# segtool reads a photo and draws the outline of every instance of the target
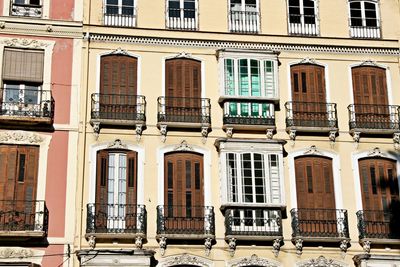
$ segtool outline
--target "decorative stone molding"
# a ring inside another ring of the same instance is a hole
[[[208,237],[210,238],[206,238],[205,241],[204,246],[205,244],[205,252],[206,256],[209,256],[212,246],[212,238]]]
[[[43,49],[51,45],[49,42],[42,42],[37,40],[31,39],[25,39],[13,38],[11,39],[6,39],[1,41],[1,43],[7,46],[12,47],[22,47],[26,48]]]
[[[142,133],[142,129],[143,125],[139,124],[135,126],[137,127],[136,128],[135,130],[136,134],[136,138],[137,142],[140,142]]]
[[[379,66],[376,61],[374,61],[370,59],[364,61],[358,66],[366,66],[379,67]]]
[[[109,149],[127,149],[127,145],[122,143],[123,142],[119,139],[115,139],[115,141],[114,142],[109,144],[107,147]]]
[[[193,58],[193,57],[191,53],[187,53],[183,51],[184,52],[180,52],[177,56],[174,57],[177,58]]]
[[[236,246],[236,238],[229,238],[228,243],[229,248],[230,256],[233,257],[235,252]]]
[[[296,137],[296,130],[290,130],[289,132],[289,136],[290,140],[295,141]]]
[[[228,127],[227,129],[226,127],[226,134],[228,138],[232,138],[233,134],[233,128],[232,127]]]
[[[353,141],[358,144],[360,140],[360,132],[354,132],[353,137]]]
[[[273,135],[274,129],[267,129],[266,134],[267,139],[273,139]]]
[[[319,45],[311,46],[307,44],[270,43],[260,42],[244,42],[205,40],[196,40],[177,38],[178,39],[155,37],[129,37],[121,35],[89,33],[89,37],[91,41],[100,42],[128,43],[133,44],[164,45],[179,47],[189,47],[223,49],[241,49],[261,51],[310,52],[335,53],[340,54],[356,54],[377,55],[400,56],[400,49],[397,47],[390,47],[386,48],[382,47],[365,47],[343,46]]]
[[[317,65],[318,64],[315,59],[306,57],[307,58],[302,59],[299,63],[300,64],[313,64]]]
[[[369,157],[382,157],[384,156],[380,149],[381,148],[376,147],[366,155]]]
[[[205,144],[207,139],[208,133],[209,128],[207,126],[205,127],[201,127],[202,141],[203,144]]]
[[[275,257],[278,257],[281,245],[282,240],[280,239],[275,239],[273,243],[273,252]]]
[[[363,248],[363,249],[366,253],[370,253],[371,247],[371,241],[366,240],[362,242]]]
[[[318,155],[320,156],[324,154],[320,152],[315,145],[311,145],[313,146],[310,146],[309,150],[306,151],[302,154],[305,155]]]
[[[13,143],[11,144],[20,143],[39,144],[43,142],[44,138],[34,133],[27,132],[23,131],[8,131],[6,132],[0,132],[0,142],[3,143]]]
[[[298,267],[328,267],[326,266],[333,267],[344,267],[348,266],[348,265],[332,259],[328,259],[323,256],[320,256],[316,259],[312,259],[301,262],[296,265]]]
[[[94,249],[96,245],[96,237],[94,236],[89,236],[88,239],[88,243],[91,249]]]
[[[143,242],[143,238],[139,236],[138,235],[135,239],[135,245],[138,249],[142,249]]]
[[[330,131],[329,134],[329,140],[333,143],[334,143],[336,139],[337,131]]]
[[[296,253],[299,257],[300,256],[302,255],[303,243],[303,239],[300,238],[295,240]]]
[[[254,254],[250,257],[246,257],[237,259],[230,262],[228,264],[229,267],[234,267],[253,266],[272,267],[278,267],[281,265],[280,264],[273,262],[267,259],[258,257],[256,254]]]
[[[193,147],[189,145],[188,144],[186,140],[182,140],[181,143],[174,148],[174,151],[194,151]]]
[[[100,122],[93,122],[93,130],[95,137],[95,138],[97,141],[99,136],[100,130]]]
[[[160,237],[159,244],[160,249],[160,253],[163,257],[164,256],[167,245],[167,238],[165,237]]]
[[[343,240],[341,240],[340,244],[340,248],[342,252],[343,253],[345,254],[346,253],[348,248],[349,240],[345,239]]]
[[[129,56],[128,52],[126,51],[128,50],[123,49],[120,47],[110,53],[110,55],[122,55]]]
[[[0,259],[17,258],[28,258],[33,256],[34,254],[32,250],[31,249],[21,248],[0,248]]]
[[[191,265],[203,267],[210,267],[213,265],[212,262],[206,259],[197,256],[191,255],[185,253],[181,255],[167,257],[165,260],[161,259],[158,265],[158,266],[163,267],[172,266],[187,265]]]
[[[393,138],[394,146],[395,150],[400,150],[400,133],[394,133]]]
[[[167,130],[167,125],[160,125],[160,128],[161,140],[164,144],[166,140]]]

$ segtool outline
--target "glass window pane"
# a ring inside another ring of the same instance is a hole
[[[225,59],[225,94],[230,95],[235,95],[235,91],[234,74],[234,60],[232,59]]]
[[[242,96],[248,96],[249,94],[249,86],[248,67],[248,60],[246,59],[240,59],[239,62],[239,95]]]
[[[6,90],[5,91],[4,100],[5,102],[14,103],[19,102],[19,90],[20,86],[19,85],[7,84],[5,86]]]
[[[259,61],[257,60],[250,60],[251,72],[251,95],[254,96],[261,96],[261,89],[260,87],[261,83],[260,74]]]

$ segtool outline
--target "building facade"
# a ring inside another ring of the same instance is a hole
[[[77,104],[80,85],[80,71],[82,44],[82,7],[78,1],[68,0],[0,0],[0,45],[1,77],[0,100],[1,105],[0,118],[0,266],[73,266],[73,249],[75,226],[75,211],[74,207],[76,194],[78,131],[78,108]]]

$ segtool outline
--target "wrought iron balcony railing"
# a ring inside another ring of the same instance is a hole
[[[191,123],[205,125],[209,125],[211,122],[210,111],[211,107],[209,98],[196,98],[174,97],[158,97],[158,123],[170,123],[177,124],[174,126],[178,126],[177,123]]]
[[[268,210],[264,208],[256,209],[252,208],[246,209],[233,209],[225,209],[225,236],[233,236],[238,239],[243,239],[243,238],[251,240],[255,238],[269,239],[283,236],[282,235],[282,215],[280,210]]]
[[[140,95],[130,95],[108,94],[104,94],[94,93],[91,97],[92,108],[91,115],[91,120],[98,120],[102,121],[107,120],[111,123],[116,123],[116,121],[126,121],[135,122],[139,121],[144,122],[146,119],[145,115],[146,103],[145,97]]]
[[[275,126],[275,115],[274,108],[273,104],[269,104],[258,102],[244,103],[246,102],[224,102],[224,110],[223,125],[232,125],[255,126]],[[240,111],[239,111],[244,108],[247,112]]]
[[[0,90],[1,116],[5,116],[25,118],[34,119],[42,119],[52,121],[54,114],[54,100],[52,97],[51,91],[47,90],[27,89],[20,89],[2,88]]]
[[[301,35],[316,36],[318,35],[317,18],[315,15],[293,14],[289,14],[290,19],[289,24],[289,34],[294,35]]]
[[[197,10],[193,9],[177,8],[169,8],[168,13],[169,11],[169,15],[167,18],[167,28],[171,29],[188,30],[197,30],[197,22],[196,18]]]
[[[400,130],[400,106],[394,105],[378,105],[356,104],[352,104],[348,106],[349,116],[349,124],[350,130],[355,130],[365,132],[394,132]]]
[[[15,0],[12,0],[11,3],[11,15],[13,16],[17,16],[36,17],[41,17],[42,15],[42,5],[28,4],[24,4],[18,3],[17,4]]]
[[[231,32],[246,33],[257,33],[259,30],[259,20],[260,16],[259,12],[249,11],[230,11],[229,14],[229,28]]]
[[[319,129],[324,130],[328,130],[338,127],[337,118],[337,109],[335,103],[329,103],[307,102],[298,102],[290,101],[285,103],[286,115],[286,127],[292,127],[311,128],[316,131]]]
[[[213,236],[215,233],[214,208],[210,206],[161,206],[157,206],[157,235],[173,235],[178,238],[181,238],[199,236],[199,238],[203,238],[205,236]]]
[[[357,212],[359,239],[379,239],[384,242],[392,239],[396,239],[400,240],[400,210],[395,210],[391,211],[383,212],[385,211],[361,210]]]
[[[349,18],[350,36],[353,38],[377,39],[381,38],[381,31],[380,27],[381,23],[379,19],[375,19],[373,20],[364,18],[351,18],[350,20]],[[365,25],[369,24],[369,26]]]
[[[87,226],[86,233],[91,235],[100,234],[109,234],[111,239],[115,234],[129,235],[132,234],[146,234],[147,220],[147,213],[144,205],[116,204],[105,204],[91,203],[87,205]]]
[[[105,13],[104,16],[104,25],[108,26],[125,27],[135,27],[136,25],[136,9],[132,7],[132,14],[120,14],[119,15],[118,10],[114,13]]]
[[[27,235],[40,237],[44,237],[47,233],[48,225],[48,211],[44,201],[30,201],[8,200],[0,200],[0,236],[2,235],[1,232],[20,232],[15,235],[24,236],[23,232],[27,232]]]
[[[293,232],[291,237],[295,238],[300,237],[304,239],[318,239],[322,238],[333,239],[345,239],[349,238],[348,219],[347,210],[341,209],[293,209],[290,211],[292,219],[291,223]]]

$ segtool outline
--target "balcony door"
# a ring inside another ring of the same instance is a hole
[[[200,122],[202,116],[201,89],[201,62],[196,60],[180,58],[181,59],[172,59],[166,60],[166,79],[165,94],[166,98],[165,105],[165,112],[168,116],[184,118],[186,121],[195,122]],[[177,119],[174,121],[182,121]]]
[[[326,101],[325,72],[324,67],[312,64],[299,64],[291,67],[291,75],[292,111],[295,125],[304,126],[311,122],[315,123],[320,122],[322,124],[328,120]]]
[[[189,229],[195,231],[203,231],[204,227],[204,201],[203,156],[199,154],[190,152],[174,152],[165,155],[164,162],[165,166],[164,183],[164,206],[165,204],[164,215],[166,218],[166,229]]]
[[[303,156],[295,159],[296,189],[300,231],[310,233],[308,234],[325,232],[326,233],[337,233],[336,216],[335,195],[334,188],[332,162],[332,159],[318,156]],[[332,223],[327,223],[329,221]]]
[[[366,231],[370,234],[379,234],[388,235],[396,233],[399,237],[400,231],[394,223],[396,221],[399,223],[400,210],[399,185],[397,169],[396,168],[396,161],[382,158],[366,158],[359,160],[359,166],[360,180],[362,195],[362,201],[364,213],[364,218],[366,225]]]
[[[0,218],[0,228],[13,231],[34,230],[35,223],[36,205],[37,181],[39,154],[39,147],[35,146],[5,145],[0,145],[0,197],[0,209],[1,213]]]
[[[390,115],[388,101],[388,96],[386,80],[386,70],[382,68],[370,66],[353,67],[352,70],[353,92],[355,108],[355,116],[356,124],[364,128],[373,128],[390,129]]]
[[[99,114],[101,119],[122,119],[128,117],[129,115],[136,114],[137,110],[137,58],[125,55],[106,55],[101,57],[100,80],[99,109]]]
[[[96,193],[95,213],[96,219],[96,227],[98,231],[111,232],[120,232],[126,229],[134,229],[136,226],[136,204],[137,190],[136,186],[137,176],[137,153],[133,151],[115,150],[102,150],[97,153],[97,170]]]

